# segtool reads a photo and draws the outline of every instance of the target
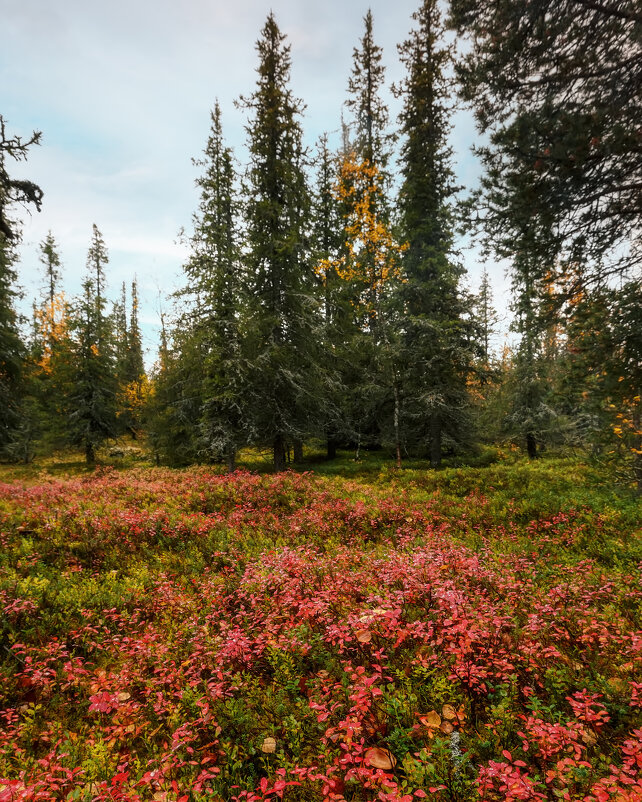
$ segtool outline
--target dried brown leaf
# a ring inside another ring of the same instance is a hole
[[[363,643],[369,643],[372,639],[372,635],[371,631],[367,630],[361,630],[356,632],[358,642]]]
[[[429,728],[438,728],[441,724],[441,717],[437,712],[433,710],[428,713],[424,716],[419,717],[419,721],[425,726]]]
[[[387,770],[393,769],[397,762],[395,757],[387,750],[376,747],[374,747],[367,750],[365,754],[365,762],[372,767]]]

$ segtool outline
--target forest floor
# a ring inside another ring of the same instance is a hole
[[[357,463],[344,459],[278,475],[243,470],[229,476],[207,468],[102,467],[91,473],[75,462],[0,469],[0,800],[127,800],[185,802],[228,800],[467,800],[642,800],[642,504],[604,474],[575,457],[548,457],[531,463],[508,454],[490,464],[429,471],[414,463],[397,472],[374,454]]]

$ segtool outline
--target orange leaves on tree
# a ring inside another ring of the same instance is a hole
[[[395,239],[382,213],[384,202],[383,182],[381,173],[377,166],[367,161],[359,161],[353,151],[343,160],[335,190],[337,199],[341,202],[344,208],[345,255],[335,260],[325,259],[318,263],[316,271],[325,281],[333,271],[344,281],[354,281],[363,286],[362,300],[371,319],[377,317],[377,301],[388,282],[401,279],[400,256],[407,248],[407,244],[399,244]]]
[[[52,358],[55,347],[68,336],[67,304],[63,293],[59,293],[43,307],[34,309],[35,321],[39,331],[42,343],[42,354],[38,364],[45,373],[49,374],[53,371]]]

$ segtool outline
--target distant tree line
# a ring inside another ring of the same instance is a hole
[[[304,444],[324,442],[330,459],[339,448],[386,448],[400,468],[406,456],[424,456],[437,468],[445,455],[469,452],[480,442],[519,442],[532,457],[554,442],[590,447],[596,457],[617,460],[642,488],[642,293],[640,285],[640,86],[642,82],[642,20],[634,3],[534,0],[518,4],[453,0],[446,20],[436,0],[422,0],[407,40],[398,47],[406,75],[393,89],[402,106],[395,126],[384,101],[385,73],[370,11],[365,15],[363,35],[354,50],[340,149],[332,152],[325,134],[312,154],[303,146],[302,103],[290,90],[290,49],[271,13],[257,41],[257,84],[239,103],[247,115],[248,164],[239,166],[224,138],[221,108],[215,103],[198,181],[200,200],[190,234],[185,286],[177,295],[173,325],[163,325],[159,357],[149,379],[145,376],[134,283],[128,318],[125,291],[108,313],[105,292],[106,247],[94,226],[82,296],[68,303],[58,291],[60,261],[52,235],[40,246],[47,283],[26,343],[15,312],[15,238],[5,211],[15,200],[40,204],[40,189],[8,178],[6,158],[21,158],[36,141],[3,140],[0,152],[0,324],[2,340],[3,454],[27,458],[38,444],[63,441],[82,447],[89,462],[105,437],[144,431],[157,459],[173,464],[225,461],[232,471],[241,448],[270,449],[276,471],[303,458]],[[487,257],[509,260],[513,286],[514,329],[520,336],[517,348],[499,353],[492,345],[498,319],[486,271],[476,296],[467,291],[455,240],[464,228],[484,244]],[[449,137],[457,96],[474,107],[483,143],[476,149],[486,169],[479,188],[460,200]],[[448,41],[448,26],[465,45],[462,57]]]

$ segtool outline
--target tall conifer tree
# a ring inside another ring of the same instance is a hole
[[[15,307],[16,292],[15,287],[16,275],[14,267],[16,259],[15,249],[5,234],[0,231],[0,455],[13,456],[11,446],[15,439],[16,430],[20,421],[20,404],[22,395],[23,375],[23,362],[25,354],[25,348],[19,332],[18,317]]]
[[[323,427],[327,440],[328,457],[333,458],[336,454],[337,443],[351,434],[348,422],[349,414],[346,398],[346,387],[341,377],[349,373],[350,361],[347,347],[351,333],[352,317],[351,295],[347,283],[339,278],[337,269],[346,255],[346,250],[342,204],[337,196],[337,186],[341,158],[332,154],[328,146],[328,137],[325,133],[318,142],[316,164],[316,181],[312,206],[312,246],[315,268],[321,287],[323,318],[323,361],[326,376],[323,411]]]
[[[68,304],[63,292],[59,290],[62,263],[53,234],[50,230],[39,246],[40,258],[44,272],[40,305],[34,305],[34,336],[31,346],[29,366],[30,392],[34,400],[34,411],[37,410],[38,430],[44,445],[55,446],[62,444],[67,422],[64,415],[65,398],[69,392],[68,379],[68,370],[71,360]]]
[[[244,318],[244,286],[237,230],[239,205],[236,195],[236,179],[232,151],[224,142],[220,107],[217,100],[211,116],[211,129],[203,159],[194,163],[204,168],[204,173],[196,182],[202,193],[199,208],[194,217],[194,232],[191,240],[192,254],[184,268],[190,282],[190,291],[196,295],[197,303],[192,311],[191,330],[203,359],[201,379],[201,405],[198,433],[199,452],[208,459],[226,458],[229,471],[235,470],[235,454],[248,440],[245,401],[245,381],[246,375],[241,328]]]
[[[53,304],[56,295],[58,291],[58,285],[61,275],[61,261],[55,239],[51,231],[49,231],[45,238],[40,244],[39,248],[40,252],[40,260],[45,269],[44,295],[50,304]]]
[[[15,265],[17,257],[15,247],[19,239],[18,225],[10,216],[10,208],[14,203],[33,204],[40,210],[43,194],[41,189],[31,181],[11,178],[7,165],[8,160],[21,161],[26,159],[29,148],[40,141],[41,134],[35,131],[29,140],[24,141],[19,137],[8,137],[4,118],[0,114],[0,454],[12,457],[19,422],[22,416],[20,410],[23,394],[23,364],[25,349],[19,330],[19,318],[15,308],[15,301],[17,297]]]
[[[351,113],[351,140],[344,143],[338,186],[338,193],[344,224],[345,250],[337,270],[350,291],[354,318],[353,327],[346,342],[343,380],[349,400],[349,419],[355,431],[358,444],[386,441],[391,400],[396,397],[396,369],[392,355],[388,300],[396,279],[397,245],[390,224],[389,192],[391,180],[387,169],[392,139],[388,132],[389,112],[382,95],[385,75],[381,47],[375,44],[372,13],[369,9],[364,18],[364,33],[353,53],[353,65],[348,84],[347,108]]]
[[[353,67],[348,86],[348,98],[345,104],[354,117],[354,130],[353,145],[358,157],[375,165],[383,172],[389,159],[389,138],[385,133],[390,119],[388,109],[380,94],[384,86],[385,71],[382,61],[382,49],[374,43],[372,13],[369,8],[364,18],[364,33],[358,48],[353,49]]]
[[[284,469],[286,447],[304,439],[318,418],[319,394],[315,333],[317,318],[314,272],[307,253],[305,234],[309,213],[310,199],[305,177],[300,117],[303,106],[290,91],[290,50],[271,13],[256,44],[259,56],[258,83],[255,92],[242,103],[252,116],[248,126],[250,163],[247,179],[248,200],[246,204],[248,284],[251,300],[251,327],[248,333],[252,368],[249,388],[252,404],[252,421],[258,442],[272,445],[275,470]]]
[[[72,389],[68,402],[69,439],[74,444],[83,447],[87,464],[94,464],[96,456],[96,449],[105,438],[116,433],[117,383],[112,338],[111,322],[105,311],[106,302],[104,297],[105,279],[104,268],[108,260],[108,254],[102,236],[94,223],[91,243],[87,260],[88,273],[83,285],[83,294],[77,301],[72,314],[71,324],[74,340],[73,363],[70,367],[70,385]]]
[[[398,50],[407,69],[407,77],[397,89],[404,101],[400,118],[402,135],[401,168],[403,179],[399,197],[402,233],[409,246],[403,258],[404,280],[399,292],[401,304],[400,330],[403,340],[405,425],[411,440],[429,444],[431,465],[440,465],[444,434],[456,442],[464,440],[468,431],[466,411],[466,380],[471,360],[469,341],[462,318],[464,309],[458,284],[463,271],[455,261],[453,251],[453,196],[456,191],[451,163],[452,151],[448,144],[451,88],[446,77],[451,58],[450,50],[443,44],[443,30],[437,0],[425,0],[414,16],[417,26]]]

